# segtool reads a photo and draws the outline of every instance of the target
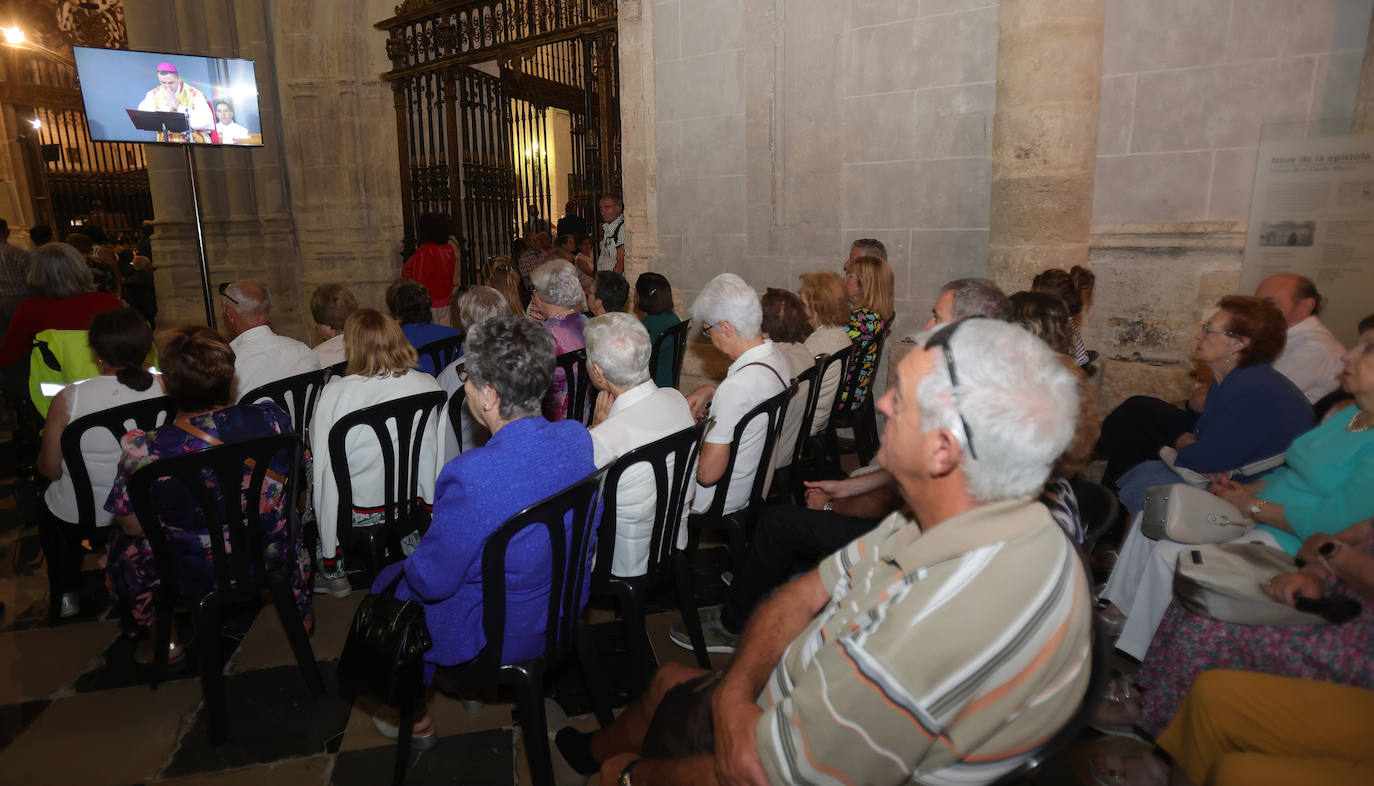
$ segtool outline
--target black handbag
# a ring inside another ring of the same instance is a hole
[[[404,572],[399,570],[397,576],[378,593],[368,593],[357,609],[340,658],[337,674],[340,688],[378,700],[390,706],[405,706],[419,701],[425,694],[423,654],[433,648],[426,622],[423,605],[417,601],[396,599],[393,594]]]

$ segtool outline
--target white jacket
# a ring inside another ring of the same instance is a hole
[[[441,390],[434,378],[427,374],[413,370],[399,377],[373,378],[351,375],[331,380],[321,391],[311,429],[311,448],[313,459],[314,506],[323,554],[332,555],[337,546],[337,524],[339,493],[334,481],[327,439],[335,423],[348,414],[373,405],[408,396]],[[345,441],[352,481],[354,508],[381,508],[383,501],[384,466],[379,446],[370,428],[354,428]],[[435,414],[428,419],[421,444],[418,492],[426,502],[433,503],[436,476],[442,467],[438,436],[440,418]],[[395,439],[395,426],[392,422],[389,427]]]

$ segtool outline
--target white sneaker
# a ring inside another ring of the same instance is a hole
[[[721,607],[713,607],[700,613],[700,622],[707,652],[721,654],[734,654],[740,636],[727,631],[721,622]],[[669,639],[676,645],[687,650],[693,650],[692,642],[684,623],[676,622],[669,626]]]
[[[330,579],[317,572],[314,578],[312,589],[315,594],[327,594],[331,597],[337,599],[347,598],[352,592],[351,584],[346,576]]]
[[[62,594],[60,601],[60,609],[59,616],[64,619],[78,615],[81,610],[79,593],[75,592],[67,592]]]

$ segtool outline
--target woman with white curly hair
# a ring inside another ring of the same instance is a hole
[[[583,329],[587,319],[582,312],[585,308],[585,296],[575,269],[572,264],[562,260],[552,260],[539,266],[531,272],[532,296],[529,315],[542,323],[553,336],[555,343],[555,355],[559,355],[585,348]],[[543,416],[551,421],[561,420],[567,416],[568,383],[561,369],[556,369],[550,389],[543,402]]]

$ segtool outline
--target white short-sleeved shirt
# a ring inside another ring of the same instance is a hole
[[[597,468],[609,465],[630,451],[692,426],[695,422],[686,400],[677,389],[658,388],[651,379],[626,391],[616,398],[605,421],[590,429]],[[641,576],[646,569],[655,517],[657,488],[652,468],[646,464],[638,464],[625,471],[616,490],[616,540],[612,570],[614,576]],[[687,531],[684,526],[679,532],[678,547],[685,548]]]
[[[716,421],[705,436],[705,442],[716,444],[729,444],[733,442],[735,428],[744,415],[765,400],[783,391],[790,367],[788,362],[771,341],[765,340],[762,344],[745,351],[728,368],[726,377],[719,385],[712,400],[710,414]],[[731,476],[724,513],[730,513],[741,509],[747,505],[765,439],[766,419],[758,419],[745,430],[739,445],[735,446],[737,457]],[[704,512],[711,505],[716,487],[704,487],[698,484],[692,508],[694,512]]]
[[[321,369],[321,364],[311,348],[297,340],[274,333],[268,325],[262,325],[244,331],[229,343],[235,353],[236,385],[234,396],[236,400],[260,386],[304,373]]]
[[[341,333],[318,344],[312,349],[321,367],[326,368],[346,360],[346,351],[343,334]]]
[[[604,225],[598,247],[596,266],[596,271],[614,271],[617,254],[617,249],[626,245],[624,223],[624,214]]]
[[[1343,367],[1341,359],[1345,351],[1344,346],[1317,317],[1311,316],[1287,329],[1285,347],[1272,364],[1274,368],[1293,382],[1312,404],[1337,388],[1338,382],[1337,378]]]

